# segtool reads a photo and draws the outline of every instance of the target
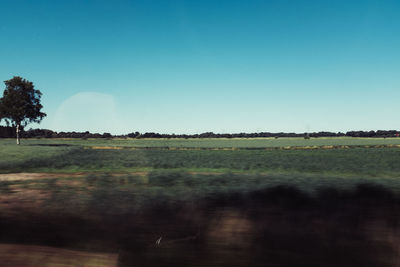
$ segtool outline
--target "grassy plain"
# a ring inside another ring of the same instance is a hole
[[[0,239],[2,243],[52,247],[118,255],[118,266],[376,266],[395,266],[400,258],[398,247],[400,219],[400,156],[399,139],[322,138],[307,140],[297,138],[277,139],[135,140],[82,140],[36,139],[23,140],[21,146],[16,146],[13,139],[0,140]]]
[[[104,171],[117,171],[121,172],[136,170],[170,169],[228,171],[277,171],[330,173],[345,174],[359,174],[371,176],[382,175],[398,175],[400,168],[397,163],[400,156],[399,152],[400,138],[385,139],[381,138],[319,138],[308,140],[300,138],[274,139],[210,139],[200,140],[196,139],[170,140],[159,139],[153,140],[130,139],[126,140],[97,140],[34,139],[24,140],[21,146],[14,145],[14,140],[10,139],[0,140],[0,173],[27,171],[31,172]]]
[[[88,146],[121,147],[135,147],[140,148],[151,147],[160,148],[164,147],[189,148],[267,148],[271,147],[320,146],[361,146],[384,145],[400,145],[400,138],[364,138],[342,137],[321,137],[317,138],[306,139],[302,138],[244,138],[208,138],[184,139],[180,138],[174,139],[146,139],[124,138],[100,139],[102,138],[90,139],[59,138],[49,139],[23,139],[22,143],[26,145],[34,145],[51,144],[58,145],[63,144],[67,145]],[[14,139],[2,139],[1,144],[3,145],[16,143]]]

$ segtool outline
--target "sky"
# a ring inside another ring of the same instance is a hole
[[[400,89],[400,0],[264,0],[260,1],[212,0],[113,1],[91,0],[1,0],[0,5],[0,80],[4,81],[18,75],[30,81],[42,92],[43,111],[48,115],[39,125],[31,124],[26,128],[43,128],[59,131],[86,131],[117,134],[134,132],[185,133],[198,133],[210,131],[219,133],[258,132],[298,132],[400,129],[399,109]],[[6,87],[1,82],[0,93]]]

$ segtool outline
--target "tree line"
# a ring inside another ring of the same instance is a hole
[[[270,132],[248,133],[218,133],[208,132],[197,134],[166,134],[150,132],[143,133],[135,132],[123,135],[113,135],[109,133],[90,133],[89,131],[81,132],[58,132],[47,129],[30,129],[25,131],[22,127],[20,133],[20,137],[25,138],[105,138],[111,138],[115,137],[122,138],[198,138],[255,138],[259,137],[270,138],[293,137],[311,137],[315,138],[320,137],[341,137],[345,136],[350,137],[399,137],[400,131],[394,130],[361,131],[349,131],[345,133],[341,132],[329,132],[325,131],[309,133],[290,133],[280,132],[274,133]],[[16,138],[16,130],[12,127],[0,126],[0,138]]]

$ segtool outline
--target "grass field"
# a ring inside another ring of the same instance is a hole
[[[21,146],[14,145],[13,140],[0,140],[0,173],[21,172],[118,172],[151,171],[161,169],[171,169],[197,172],[201,171],[214,172],[266,172],[271,173],[292,172],[344,175],[353,175],[391,177],[396,177],[400,170],[400,149],[394,146],[400,139],[357,139],[341,138],[306,140],[300,138],[285,140],[280,139],[244,140],[172,140],[77,140],[25,140]],[[262,145],[265,141],[265,148],[274,146],[292,144],[290,148],[303,147],[310,142],[318,142],[321,147],[314,149],[290,149],[286,146],[281,149],[244,149],[247,148],[264,148]],[[165,142],[173,142],[168,145],[184,144],[189,149],[175,150],[173,146],[169,146],[170,149],[158,149],[165,146]],[[237,149],[216,150],[208,149],[196,150],[200,147],[228,147],[229,146]],[[347,144],[345,148],[331,148],[331,144]],[[145,146],[150,149],[129,149],[128,146],[137,147]],[[122,146],[126,149],[114,149]],[[384,142],[387,146],[381,147]]]
[[[21,146],[16,146],[12,139],[0,140],[0,241],[0,261],[11,255],[1,250],[15,245],[32,247],[33,254],[26,255],[25,261],[42,256],[39,251],[56,249],[73,250],[77,256],[81,252],[90,255],[118,255],[117,266],[368,266],[397,266],[400,261],[400,224],[400,139],[319,138],[308,140],[297,138],[274,139],[136,140],[77,140],[37,139],[23,140]]]
[[[324,146],[362,146],[385,145],[400,145],[400,138],[361,138],[345,137],[325,138],[324,137],[307,139],[301,138],[237,138],[229,139],[221,138],[183,139],[135,139],[131,138],[121,139],[116,138],[110,139],[34,139],[22,139],[22,145],[36,145],[49,144],[58,145],[62,144],[66,145],[87,146],[91,147],[95,146],[112,147],[135,147],[139,148],[148,147],[158,148],[162,147],[181,148],[257,148],[280,147],[287,147]],[[15,144],[15,139],[2,139],[1,145]]]

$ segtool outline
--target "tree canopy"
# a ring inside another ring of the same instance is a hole
[[[28,124],[34,122],[38,123],[47,115],[41,111],[42,107],[40,100],[42,94],[39,90],[35,89],[33,83],[18,76],[14,76],[13,78],[4,82],[6,86],[1,99],[0,97],[0,120],[3,119],[8,126],[16,127],[17,135],[21,127],[24,127]],[[18,139],[16,143],[20,143]]]

